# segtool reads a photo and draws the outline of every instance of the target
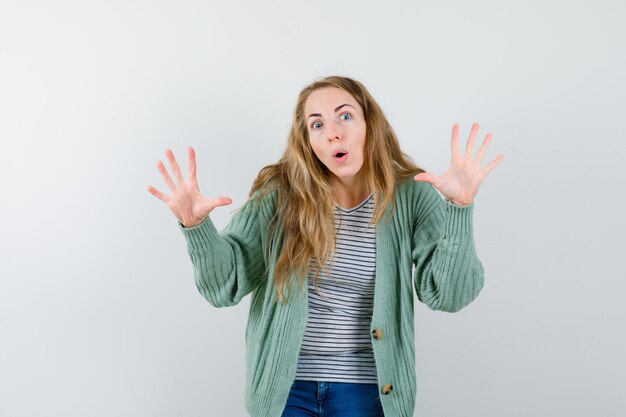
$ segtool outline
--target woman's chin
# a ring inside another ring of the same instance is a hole
[[[354,172],[351,171],[349,172],[341,170],[339,171],[331,171],[334,175],[335,179],[344,183],[353,183],[357,180],[359,172],[360,171]]]

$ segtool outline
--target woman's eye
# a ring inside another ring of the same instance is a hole
[[[339,117],[343,120],[350,120],[352,117],[353,116],[349,113],[344,113]],[[320,122],[318,121],[313,123],[312,122],[311,127],[313,129],[318,129],[320,124]],[[348,118],[345,118],[346,117]]]

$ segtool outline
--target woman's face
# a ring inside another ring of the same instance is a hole
[[[364,148],[366,136],[366,124],[362,109],[350,93],[335,87],[327,87],[313,91],[307,99],[304,106],[308,135],[311,146],[318,159],[344,184],[353,186],[364,161]]]

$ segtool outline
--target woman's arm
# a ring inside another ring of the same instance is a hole
[[[264,235],[262,231],[265,226],[264,215],[268,210],[267,204],[272,196],[268,196],[260,208],[248,201],[231,219],[227,226],[221,233],[217,231],[213,223],[209,217],[199,225],[187,229],[179,222],[178,224],[187,241],[188,250],[193,266],[196,285],[200,293],[215,307],[233,306],[239,303],[243,297],[254,290],[266,277],[266,264],[263,252],[263,243]]]
[[[412,238],[412,257],[415,267],[413,278],[415,289],[419,300],[425,303],[430,309],[451,312],[457,312],[472,302],[483,288],[484,280],[484,268],[477,256],[473,240],[472,217],[474,203],[461,207],[441,198],[430,184],[424,183],[424,187],[420,187],[421,210],[417,215]]]

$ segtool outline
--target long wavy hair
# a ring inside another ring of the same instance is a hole
[[[368,192],[374,194],[374,212],[369,225],[375,225],[381,220],[389,203],[395,211],[394,191],[397,184],[424,171],[402,152],[395,134],[379,106],[364,86],[358,81],[343,76],[329,76],[315,80],[300,91],[293,115],[293,122],[289,135],[286,149],[278,162],[262,168],[252,186],[249,199],[256,193],[259,200],[266,194],[277,191],[276,211],[268,227],[267,237],[280,240],[278,246],[268,242],[267,260],[273,258],[272,247],[278,248],[279,253],[273,275],[276,285],[276,296],[274,300],[285,301],[284,288],[291,288],[290,276],[294,274],[298,277],[301,291],[307,285],[309,266],[316,266],[314,283],[316,290],[319,273],[329,267],[328,260],[333,264],[336,239],[334,217],[334,205],[337,199],[330,182],[333,173],[318,159],[310,145],[304,107],[309,95],[316,90],[329,87],[339,88],[351,94],[363,111],[366,124],[366,135],[362,170]],[[282,232],[278,238],[276,232],[279,225]]]

